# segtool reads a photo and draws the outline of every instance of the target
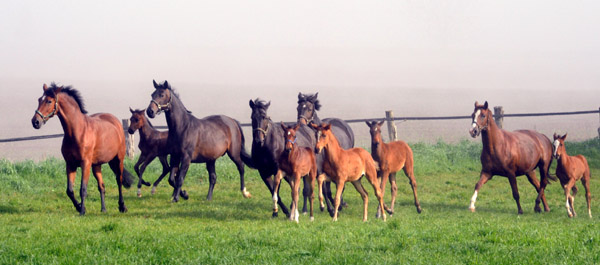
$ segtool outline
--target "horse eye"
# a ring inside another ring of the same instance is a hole
[[[46,103],[51,104],[52,102],[52,101],[48,99],[47,101],[46,99]]]

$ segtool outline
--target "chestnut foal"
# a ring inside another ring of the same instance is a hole
[[[311,127],[316,128],[316,136],[317,140],[315,152],[319,153],[325,148],[325,155],[323,167],[328,179],[336,183],[336,192],[333,221],[337,221],[338,211],[341,195],[344,188],[345,182],[350,181],[361,195],[364,204],[363,221],[367,221],[368,195],[360,181],[363,175],[367,177],[368,180],[373,187],[381,209],[384,209],[383,198],[377,178],[377,172],[375,162],[371,156],[365,149],[359,148],[342,149],[337,139],[331,130],[331,124],[325,123],[318,125],[311,123]],[[386,216],[383,212],[383,220],[386,221]]]
[[[417,194],[417,183],[414,174],[413,167],[414,163],[412,150],[406,142],[402,141],[395,141],[388,143],[384,143],[381,134],[381,127],[385,121],[371,121],[373,122],[366,121],[367,126],[369,126],[372,143],[371,148],[371,153],[374,160],[380,164],[379,176],[381,183],[382,197],[385,193],[385,188],[388,176],[391,184],[391,204],[388,213],[393,216],[395,203],[397,192],[396,177],[396,173],[403,169],[405,175],[409,178],[409,182],[413,191],[414,198],[414,202],[417,212],[421,214],[421,209]],[[378,208],[377,213],[378,218],[382,208]]]
[[[562,186],[563,186],[566,198],[566,207],[568,216],[571,217],[576,216],[573,205],[574,196],[576,195],[577,191],[575,184],[577,180],[581,180],[582,183],[586,191],[586,197],[589,217],[592,218],[591,209],[591,195],[589,187],[590,176],[591,178],[589,167],[586,159],[583,155],[571,156],[568,155],[564,144],[567,134],[560,136],[555,133],[553,137],[554,139],[554,146],[553,155],[557,160],[556,174],[560,181]],[[571,190],[573,191],[573,195],[569,195]]]
[[[314,221],[313,210],[314,193],[313,191],[317,173],[317,169],[315,155],[311,148],[305,147],[299,147],[296,143],[296,132],[299,128],[301,124],[297,124],[293,127],[287,127],[282,121],[281,126],[284,132],[285,148],[283,153],[279,160],[279,169],[275,178],[273,198],[274,207],[273,210],[275,214],[278,210],[277,206],[278,198],[278,190],[284,172],[291,189],[292,205],[290,209],[290,220],[297,222],[299,214],[298,209],[299,190],[302,176],[308,176],[310,185],[308,189],[309,190],[310,212],[310,220]],[[318,198],[323,206],[323,196],[321,191]],[[319,182],[319,190],[322,191],[322,179]]]

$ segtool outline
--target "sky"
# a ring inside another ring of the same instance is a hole
[[[61,133],[59,121],[49,122],[46,129],[33,130],[30,123],[43,84],[53,82],[73,86],[81,91],[90,112],[110,112],[121,118],[129,118],[128,108],[144,108],[149,104],[153,78],[160,82],[167,80],[177,89],[187,107],[200,117],[212,114],[227,114],[246,123],[249,119],[248,99],[260,97],[272,101],[271,114],[274,119],[295,120],[296,94],[318,92],[323,104],[322,116],[332,116],[350,119],[382,116],[385,109],[395,110],[397,115],[470,115],[475,101],[490,101],[491,106],[504,105],[506,113],[588,110],[598,108],[600,101],[600,1],[338,1],[137,1],[24,1],[2,0],[0,5],[0,92],[4,95],[0,109],[0,138]]]

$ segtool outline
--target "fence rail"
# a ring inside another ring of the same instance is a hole
[[[520,113],[506,114],[502,113],[500,117],[528,117],[551,116],[577,115],[594,114],[600,114],[600,108],[597,110],[562,112],[534,113]],[[438,120],[448,120],[471,119],[471,115],[467,116],[432,116],[416,117],[412,116],[400,117],[389,117],[394,121],[415,121]],[[53,134],[49,135],[36,136],[0,139],[0,143],[13,142],[36,140],[56,138],[63,137],[63,134]],[[386,117],[375,117],[377,118],[363,119],[349,119],[344,121],[350,123],[358,123],[373,120],[387,120]],[[252,123],[241,123],[241,127],[250,127]],[[168,129],[168,126],[154,126],[158,129]],[[599,138],[600,136],[600,127],[599,129]]]

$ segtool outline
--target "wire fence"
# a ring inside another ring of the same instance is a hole
[[[494,117],[498,118],[511,117],[528,117],[551,116],[579,115],[594,114],[600,114],[600,109],[598,110],[577,111],[567,112],[559,112],[537,113],[520,113],[506,114],[502,113]],[[391,120],[396,121],[422,121],[445,120],[452,120],[471,119],[471,115],[467,116],[433,116],[411,117],[410,116],[404,117],[393,117]],[[13,138],[0,139],[0,143],[40,140],[63,137],[64,134],[52,134],[48,135]],[[344,120],[348,123],[360,123],[373,120],[390,120],[391,119],[385,117],[374,117],[376,118],[362,119],[352,119]],[[251,127],[251,123],[241,123],[241,127]],[[168,126],[154,126],[158,129],[168,129]],[[600,135],[600,127],[599,129],[599,137]]]

